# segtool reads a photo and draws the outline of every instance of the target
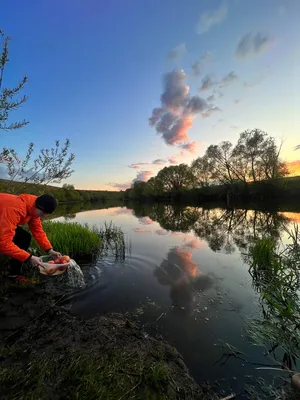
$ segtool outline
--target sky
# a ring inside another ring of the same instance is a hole
[[[300,118],[296,118],[296,111],[300,109],[300,98],[296,92],[300,86],[300,32],[299,28],[300,0],[163,0],[25,0],[2,0],[0,17],[0,28],[12,38],[9,50],[10,61],[5,71],[3,82],[6,87],[14,86],[25,73],[29,78],[23,93],[28,95],[28,101],[11,115],[11,122],[26,119],[31,122],[19,131],[1,132],[0,145],[13,148],[23,156],[30,142],[34,142],[36,150],[53,147],[55,140],[71,139],[71,151],[75,153],[74,172],[67,182],[79,189],[118,190],[128,188],[135,179],[147,180],[165,166],[187,163],[204,154],[207,146],[226,140],[236,143],[240,133],[247,129],[259,128],[283,143],[282,156],[291,166],[295,174],[300,174],[300,150],[295,151],[295,146],[300,144]]]

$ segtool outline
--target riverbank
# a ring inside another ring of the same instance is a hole
[[[1,284],[0,317],[0,372],[1,398],[27,399],[31,398],[48,399],[59,398],[120,399],[218,399],[208,387],[199,387],[190,376],[180,354],[172,347],[163,341],[150,337],[132,321],[122,314],[115,314],[109,317],[101,316],[88,320],[72,317],[67,310],[66,305],[62,305],[63,295],[57,292],[53,294],[47,285],[47,281],[34,287],[12,285],[3,278]]]
[[[146,182],[140,182],[138,186],[134,186],[124,192],[124,201],[137,200],[143,202],[147,201],[166,202],[174,202],[184,204],[201,204],[209,202],[223,201],[227,203],[241,202],[245,202],[249,201],[261,203],[267,201],[272,201],[276,200],[281,203],[289,202],[295,198],[299,198],[300,194],[300,176],[288,177],[244,183],[223,184],[217,185],[217,184],[196,188],[190,189],[183,187],[177,190],[173,190],[166,192],[161,192],[155,189],[149,189],[149,184]]]

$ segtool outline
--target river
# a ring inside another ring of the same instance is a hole
[[[288,233],[284,230],[300,220],[300,212],[283,212],[234,209],[187,207],[156,204],[150,205],[133,204],[131,208],[124,206],[81,211],[57,218],[62,221],[85,223],[100,227],[111,221],[125,232],[126,240],[131,245],[125,261],[108,257],[99,259],[93,264],[81,263],[86,280],[93,285],[81,293],[71,304],[71,313],[86,318],[105,313],[128,313],[136,316],[147,332],[161,336],[180,352],[192,375],[198,383],[207,381],[226,391],[242,392],[245,384],[254,382],[260,376],[270,380],[275,375],[273,370],[256,370],[259,365],[274,365],[274,359],[265,355],[266,348],[253,345],[247,334],[247,322],[250,317],[262,318],[259,295],[255,291],[245,255],[254,238],[272,235],[280,244],[288,242]]]

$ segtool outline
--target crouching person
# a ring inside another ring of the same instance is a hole
[[[10,269],[9,273],[12,278],[20,279],[22,262],[29,262],[34,268],[41,264],[41,259],[33,255],[28,252],[31,240],[31,234],[20,226],[27,224],[34,238],[42,250],[55,258],[62,255],[53,249],[51,244],[42,228],[41,219],[50,214],[57,208],[57,202],[53,196],[45,194],[38,197],[30,194],[22,194],[18,196],[4,193],[0,193],[0,253],[10,257]]]

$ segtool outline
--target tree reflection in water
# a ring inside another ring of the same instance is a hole
[[[192,232],[201,239],[206,240],[210,248],[216,252],[221,251],[229,254],[239,249],[242,253],[246,251],[251,243],[256,239],[267,236],[271,236],[275,241],[279,240],[284,228],[288,225],[289,221],[283,213],[278,213],[274,211],[266,211],[239,209],[223,209],[219,208],[209,209],[198,207],[185,207],[177,205],[172,205],[156,204],[152,205],[146,204],[132,204],[135,215],[139,218],[148,216],[151,220],[158,222],[162,228],[169,231]]]

